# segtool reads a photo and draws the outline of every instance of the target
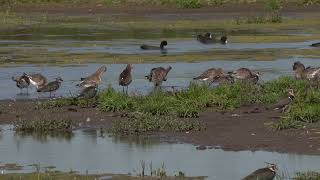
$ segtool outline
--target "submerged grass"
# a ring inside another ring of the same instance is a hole
[[[20,118],[14,122],[14,127],[16,131],[21,132],[31,133],[36,132],[46,133],[57,132],[71,132],[73,127],[73,122],[70,118],[58,115],[52,116],[45,114],[40,114],[30,119],[28,119]]]
[[[204,128],[198,120],[178,119],[171,116],[154,116],[150,114],[136,112],[131,114],[126,118],[114,121],[111,129],[110,130],[111,133],[128,135],[133,134],[137,135],[138,134],[142,134],[150,132],[177,132],[194,131],[198,131]]]
[[[298,180],[320,180],[320,173],[312,171],[308,171],[310,172],[301,172],[297,173],[295,178],[293,179]]]

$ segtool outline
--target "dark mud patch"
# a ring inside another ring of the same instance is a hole
[[[231,112],[224,112],[208,111],[200,114],[198,119],[201,123],[205,124],[205,128],[200,131],[174,132],[156,132],[149,134],[153,136],[161,136],[160,140],[164,142],[179,142],[195,144],[201,147],[209,147],[221,148],[225,150],[239,151],[242,150],[251,150],[253,151],[262,150],[301,154],[320,155],[320,124],[314,124],[309,127],[307,126],[301,129],[293,129],[277,131],[272,128],[272,124],[278,121],[282,114],[279,112],[270,111],[259,105],[251,105],[243,107]],[[11,101],[8,100],[0,102],[1,111],[0,118],[0,124],[11,124],[20,117],[30,118],[34,117],[39,113],[46,113],[53,116],[57,114],[63,114],[76,122],[78,128],[97,128],[108,129],[112,127],[112,121],[123,118],[120,113],[109,113],[101,112],[95,108],[87,108],[75,106],[70,106],[48,109],[39,109],[35,108],[35,101]]]

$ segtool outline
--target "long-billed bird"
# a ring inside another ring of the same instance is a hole
[[[119,76],[119,85],[123,87],[123,94],[124,92],[124,87],[126,87],[126,93],[128,93],[128,87],[132,81],[132,76],[131,72],[133,67],[132,64],[127,64],[126,68],[123,70]]]
[[[192,78],[195,80],[207,81],[211,83],[216,79],[224,74],[223,70],[220,68],[211,68],[205,71],[199,76]]]
[[[23,75],[18,77],[12,77],[12,80],[16,82],[16,86],[20,89],[20,94],[22,94],[22,89],[26,88],[27,90],[27,95],[28,93],[28,88],[30,84],[30,82],[29,78],[28,78],[26,73],[23,73]]]
[[[107,71],[107,67],[104,65],[99,68],[98,69],[96,72],[85,78],[81,78],[80,80],[82,81],[76,86],[83,87],[98,86],[101,82],[102,81],[102,77],[103,73]]]
[[[166,79],[168,72],[173,68],[170,66],[167,68],[159,67],[151,69],[150,74],[146,76],[145,77],[150,81],[148,82],[153,82],[154,86],[157,87],[161,86],[162,82],[167,80],[167,77]]]
[[[244,81],[251,82],[255,84],[258,82],[260,74],[259,72],[254,72],[247,68],[240,68],[232,72],[228,72],[228,74],[232,76],[233,78]]]
[[[267,167],[259,169],[255,171],[249,175],[242,179],[243,180],[273,180],[276,174],[277,168],[278,167],[274,164],[268,164]]]
[[[86,100],[87,106],[88,108],[89,100],[90,99],[91,99],[95,97],[97,93],[97,86],[90,86],[85,88],[81,91],[81,93],[76,97],[78,98],[82,98]]]
[[[36,73],[38,74],[25,74],[29,79],[30,83],[35,86],[36,86],[37,89],[42,87],[43,86],[47,84],[47,81],[46,76],[45,78],[42,74]]]
[[[57,79],[56,77],[56,80],[49,83],[37,89],[37,92],[48,92],[50,93],[50,97],[51,97],[51,93],[54,92],[60,88],[62,82],[63,82],[62,78],[58,77]]]

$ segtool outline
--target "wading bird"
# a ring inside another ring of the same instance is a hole
[[[47,84],[37,89],[37,92],[48,92],[50,93],[49,97],[51,97],[51,93],[54,92],[60,88],[61,84],[63,81],[61,77],[57,77],[55,81],[50,82]]]
[[[159,86],[161,87],[162,82],[167,80],[167,77],[166,79],[168,72],[173,68],[170,66],[167,68],[159,67],[151,69],[150,74],[146,76],[145,77],[150,81],[148,82],[153,82],[153,83],[155,87],[159,87]]]
[[[100,67],[96,72],[85,78],[80,78],[81,82],[75,86],[84,87],[97,86],[101,83],[102,79],[102,77],[103,73],[107,71],[107,67],[104,65]]]
[[[126,68],[123,70],[119,76],[119,85],[123,87],[123,92],[124,94],[124,89],[126,86],[126,94],[128,94],[128,87],[132,81],[132,77],[131,72],[133,67],[132,64],[127,64]]]
[[[22,89],[26,88],[27,90],[27,95],[28,93],[28,88],[30,84],[30,81],[26,74],[27,73],[23,73],[23,75],[18,77],[12,77],[12,80],[16,82],[16,86],[20,89],[20,94],[22,94]]]
[[[260,74],[259,72],[254,72],[247,68],[240,68],[235,71],[227,73],[234,78],[238,80],[240,80],[250,82],[256,84],[258,82]]]

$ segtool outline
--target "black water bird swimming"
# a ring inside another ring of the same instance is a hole
[[[314,43],[309,46],[313,47],[320,47],[320,42],[316,43]]]
[[[50,93],[50,97],[51,97],[51,93],[54,92],[59,89],[62,82],[63,82],[62,78],[58,77],[57,79],[56,77],[56,80],[49,83],[37,89],[37,92],[48,92]]]
[[[30,82],[29,78],[28,78],[26,73],[23,73],[23,75],[18,77],[12,77],[12,80],[16,82],[16,86],[20,89],[20,94],[22,94],[22,89],[26,88],[27,90],[27,95],[28,93],[28,88],[30,84]]]
[[[123,70],[119,76],[119,85],[123,87],[123,93],[124,91],[124,87],[126,87],[126,94],[128,94],[128,87],[132,81],[132,77],[131,72],[133,67],[132,64],[127,64],[126,68]]]
[[[168,45],[167,41],[161,41],[160,46],[156,46],[148,45],[144,44],[140,46],[141,49],[146,50],[164,50],[164,47]]]
[[[206,33],[203,35],[197,35],[197,40],[202,43],[205,44],[211,44],[215,43],[226,44],[228,43],[227,36],[221,36],[221,38],[220,39],[216,39],[216,37],[210,33]]]

